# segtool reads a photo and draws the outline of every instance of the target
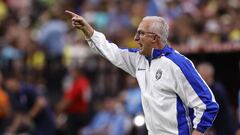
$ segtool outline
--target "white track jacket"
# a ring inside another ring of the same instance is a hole
[[[147,129],[149,135],[190,135],[193,129],[203,132],[212,125],[218,111],[219,107],[210,89],[198,73],[191,61],[167,45],[162,49],[153,49],[151,58],[140,55],[137,49],[121,49],[116,45],[108,41],[102,33],[95,31],[93,35],[90,39],[86,39],[90,47],[111,62],[111,63],[127,72],[137,78],[141,91],[141,96]]]

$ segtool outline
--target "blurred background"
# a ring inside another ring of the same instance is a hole
[[[31,135],[147,135],[141,104],[140,91],[136,80],[111,64],[100,56],[94,53],[89,49],[82,33],[72,28],[71,19],[64,11],[69,10],[83,16],[97,30],[106,34],[107,39],[115,43],[121,48],[138,48],[137,44],[133,40],[138,25],[143,17],[148,15],[163,16],[169,24],[170,28],[168,41],[171,46],[192,60],[202,76],[211,88],[220,106],[220,110],[213,127],[206,132],[210,135],[234,135],[239,133],[240,77],[240,0],[234,0],[117,0],[0,0],[0,87],[0,134],[11,135],[20,134]]]

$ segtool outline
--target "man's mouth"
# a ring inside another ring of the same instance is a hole
[[[140,42],[139,44],[139,49],[142,50],[143,50],[143,46]]]

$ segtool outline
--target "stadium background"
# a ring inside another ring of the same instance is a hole
[[[129,85],[126,81],[128,77],[124,72],[118,69],[102,58],[89,50],[82,34],[71,27],[71,20],[64,12],[66,9],[75,12],[84,17],[92,24],[95,29],[106,34],[108,40],[117,44],[122,48],[136,48],[137,44],[133,40],[134,35],[137,27],[142,18],[147,15],[158,15],[164,17],[168,22],[170,26],[169,38],[169,44],[192,60],[196,65],[201,62],[206,61],[212,63],[216,71],[215,75],[215,79],[223,84],[226,90],[226,95],[230,100],[228,105],[232,112],[231,114],[236,122],[231,123],[236,124],[238,117],[238,96],[240,85],[240,25],[239,21],[240,17],[240,4],[239,0],[166,0],[61,0],[0,0],[0,68],[3,75],[2,84],[2,88],[5,92],[4,82],[7,77],[12,75],[39,88],[44,94],[54,113],[66,88],[69,84],[69,80],[66,79],[69,74],[68,70],[73,66],[80,67],[82,71],[88,78],[92,89],[91,94],[90,106],[91,118],[93,118],[99,109],[98,103],[103,101],[107,97],[113,97],[119,99],[120,95],[132,87],[137,87],[135,83]],[[60,130],[58,134],[65,133]],[[12,111],[11,116],[15,115]],[[9,118],[9,115],[4,117]]]

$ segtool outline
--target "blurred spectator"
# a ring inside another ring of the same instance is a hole
[[[60,100],[58,105],[57,108],[57,114],[64,113],[67,115],[67,120],[65,124],[66,127],[64,135],[77,135],[79,129],[80,129],[87,124],[89,120],[90,108],[89,104],[90,104],[91,93],[89,80],[82,74],[82,70],[81,68],[78,64],[74,65],[74,64],[69,67],[69,72],[70,78],[66,78],[64,83],[66,86],[65,85],[64,97]]]
[[[6,127],[8,120],[8,119],[10,115],[10,109],[9,98],[6,92],[2,89],[0,89],[0,133],[1,135],[4,131],[4,130]]]
[[[137,116],[135,115],[143,113],[141,101],[141,92],[139,87],[137,83],[137,80],[129,75],[126,75],[126,82],[125,80],[126,87],[124,91],[122,91],[121,95],[121,99],[123,102],[125,106],[124,106],[127,113],[132,117]]]
[[[7,27],[5,32],[4,39],[2,42],[1,47],[1,51],[0,56],[1,54],[0,60],[0,64],[1,68],[4,72],[9,71],[14,69],[14,61],[22,60],[24,56],[24,54],[23,50],[21,50],[18,43],[18,39],[20,39],[20,34],[25,34],[23,33],[19,33],[24,31],[23,30],[17,23],[13,18],[10,18],[14,20],[9,20],[9,22],[8,22],[11,26],[11,27],[9,26]]]
[[[236,132],[237,128],[237,124],[234,118],[233,117],[232,107],[229,101],[229,99],[225,89],[221,83],[215,81],[214,74],[215,76],[215,70],[212,64],[207,62],[203,62],[198,64],[197,69],[201,75],[203,79],[204,79],[211,89],[220,107],[218,114],[213,124],[213,127],[211,132],[215,132],[215,134],[213,135],[234,135]]]
[[[79,65],[83,65],[86,60],[87,59],[94,54],[92,52],[84,41],[84,40],[79,33],[71,31],[71,32],[68,33],[68,36],[66,36],[66,44],[67,44],[64,48],[64,54],[63,52],[64,62],[65,66],[69,66],[73,63],[78,63]]]
[[[7,8],[5,3],[1,0],[0,1],[0,22],[4,19],[6,18],[7,14]]]
[[[6,89],[9,91],[11,104],[13,108],[14,114],[12,123],[9,126],[6,131],[6,133],[15,134],[19,133],[20,131],[21,133],[25,126],[27,131],[23,132],[28,132],[34,135],[53,135],[55,131],[55,125],[54,120],[53,113],[50,109],[45,99],[35,87],[29,84],[24,83],[20,83],[18,79],[11,76],[6,80]]]
[[[59,85],[59,81],[61,83],[65,73],[65,68],[63,64],[63,58],[62,60],[63,50],[66,43],[66,36],[68,29],[68,28],[65,22],[61,19],[59,18],[61,17],[60,13],[62,13],[57,10],[58,9],[53,7],[48,11],[44,12],[43,16],[45,17],[45,21],[43,18],[43,23],[40,28],[37,35],[36,39],[40,45],[43,49],[46,55],[46,66],[44,71],[44,76],[46,80],[47,92],[48,97],[49,95],[50,102],[53,106],[57,101],[61,96],[61,85]]]
[[[30,69],[34,69],[35,71],[42,72],[43,69],[44,71],[46,57],[43,51],[34,43],[30,44],[32,45],[29,45],[26,51],[27,55],[27,65]]]
[[[0,134],[3,134],[4,131],[7,126],[7,122],[8,122],[10,118],[9,118],[11,114],[11,108],[8,94],[5,91],[2,86],[3,77],[1,73],[0,74]]]
[[[131,132],[131,134],[138,135],[143,135],[147,134],[147,130],[145,125],[143,121],[143,124],[141,125],[136,125],[139,124],[135,122],[136,118],[140,116],[138,115],[143,115],[143,110],[141,100],[141,91],[137,83],[137,80],[131,76],[130,75],[126,75],[125,80],[126,78],[125,82],[126,86],[125,90],[122,91],[121,94],[120,98],[124,105],[126,113],[130,116],[131,119],[134,124],[133,128]],[[143,119],[145,118],[143,117],[142,117]]]
[[[131,129],[131,125],[128,117],[124,112],[121,104],[113,97],[106,97],[100,104],[99,110],[95,116],[94,117],[90,124],[81,130],[81,135],[126,135],[129,131]]]
[[[55,13],[58,11],[54,11],[50,12],[47,12],[49,17],[49,20],[45,20],[47,21],[42,23],[44,23],[41,27],[39,31],[37,39],[39,42],[46,50],[48,57],[55,59],[62,55],[65,42],[66,33],[68,29],[68,28],[65,22],[61,20],[58,16],[58,13]]]

